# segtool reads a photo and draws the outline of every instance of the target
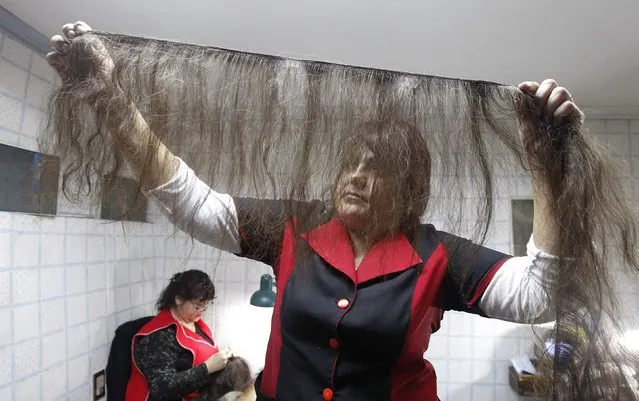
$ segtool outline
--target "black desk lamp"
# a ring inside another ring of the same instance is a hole
[[[261,307],[273,307],[275,302],[276,295],[273,290],[274,280],[272,276],[268,274],[261,275],[260,284],[260,289],[253,293],[250,299],[250,304],[254,306]]]

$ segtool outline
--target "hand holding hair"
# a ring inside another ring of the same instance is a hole
[[[86,46],[77,48],[81,54],[74,55],[70,54],[72,48],[71,44],[74,39],[91,31],[92,29],[89,25],[82,21],[78,21],[74,23],[65,24],[62,28],[62,35],[58,34],[51,37],[51,46],[54,51],[47,54],[46,58],[48,62],[56,71],[63,81],[76,78],[72,72],[78,69],[71,69],[70,64],[71,60],[76,59],[89,64],[98,69],[103,77],[109,77],[113,70],[114,64],[105,47],[99,39],[95,39],[87,42]]]
[[[233,357],[233,354],[231,350],[227,348],[216,353],[209,358],[205,362],[207,369],[209,373],[214,373],[219,371],[223,369],[228,363],[229,359]]]
[[[565,87],[560,87],[556,81],[552,79],[546,79],[540,83],[532,81],[521,82],[517,87],[527,94],[533,97],[538,112],[540,116],[544,116],[550,119],[555,123],[561,123],[567,121],[582,123],[584,118],[584,114],[574,102],[570,93]]]

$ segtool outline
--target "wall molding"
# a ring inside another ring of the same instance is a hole
[[[597,105],[591,106],[579,105],[579,106],[585,114],[587,119],[599,118],[612,119],[639,119],[639,106],[611,106]]]
[[[50,41],[42,34],[16,16],[4,7],[0,6],[0,30],[27,46],[43,55],[50,51]]]

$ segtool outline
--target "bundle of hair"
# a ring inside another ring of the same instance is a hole
[[[541,361],[545,398],[556,400],[617,400],[624,355],[611,349],[609,338],[623,328],[611,323],[618,314],[610,265],[638,277],[635,224],[614,165],[593,137],[585,132],[580,122],[573,121],[558,125],[538,118],[532,100],[515,87],[488,82],[453,79],[275,57],[209,47],[93,31],[72,41],[70,73],[51,96],[48,131],[42,144],[46,150],[63,158],[64,187],[68,196],[96,192],[95,177],[115,177],[124,171],[122,151],[109,133],[115,115],[122,129],[133,123],[133,112],[111,108],[113,97],[124,97],[138,108],[154,134],[214,189],[236,195],[304,201],[320,199],[330,207],[335,178],[349,158],[345,144],[376,135],[379,143],[374,150],[378,170],[392,174],[403,202],[388,202],[387,208],[407,209],[412,217],[437,223],[438,228],[484,243],[491,224],[505,171],[527,171],[547,180],[554,217],[560,230],[556,249],[560,250],[557,286],[549,289],[553,298],[557,336],[575,328],[588,334],[575,347],[567,369],[557,352]],[[415,151],[411,142],[383,146],[396,139],[392,130],[406,124],[425,139],[424,162],[418,166],[403,165],[403,155]],[[102,77],[85,49],[99,39],[116,65],[112,76]],[[520,139],[518,125],[535,132]],[[422,183],[404,188],[405,183]]]
[[[254,381],[248,364],[243,358],[237,357],[231,357],[225,368],[211,375],[211,384],[206,388],[200,392],[201,401],[216,401],[225,395],[229,393],[237,392],[242,393],[250,389]]]

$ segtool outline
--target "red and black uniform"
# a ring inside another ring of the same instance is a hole
[[[461,238],[437,231],[431,225],[422,225],[417,240],[411,241],[403,234],[374,245],[356,270],[349,234],[339,220],[330,217],[321,203],[298,204],[296,216],[304,215],[303,221],[316,221],[307,227],[293,226],[298,219],[283,218],[284,202],[234,198],[241,237],[241,255],[272,265],[276,278],[277,294],[264,370],[259,376],[256,385],[259,401],[293,401],[332,400],[363,401],[437,401],[436,377],[432,365],[422,357],[429,344],[430,334],[438,329],[444,310],[461,310],[481,314],[476,303],[496,271],[509,256],[474,244]],[[298,247],[304,247],[310,255],[296,262]],[[282,229],[272,236],[273,223]],[[259,227],[270,226],[268,233]]]
[[[127,386],[126,401],[152,401],[158,399],[175,401],[190,400],[198,397],[197,391],[210,383],[210,376],[204,362],[211,356],[219,351],[213,339],[211,329],[201,319],[195,323],[196,332],[192,332],[177,322],[169,309],[161,311],[134,336],[132,343],[132,372]]]

